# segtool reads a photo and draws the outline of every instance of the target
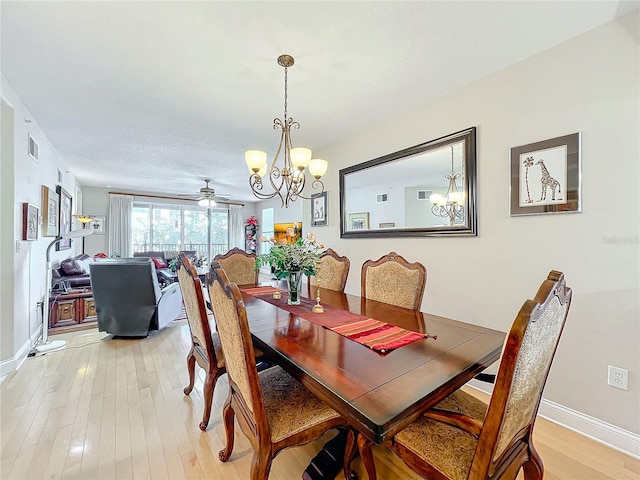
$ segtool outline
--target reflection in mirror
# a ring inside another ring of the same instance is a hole
[[[445,234],[476,235],[475,186],[476,182],[475,127],[468,129],[357,165],[340,170],[341,237],[404,236],[439,235]]]

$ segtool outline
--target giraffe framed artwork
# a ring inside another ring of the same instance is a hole
[[[581,211],[581,172],[580,149],[581,137],[580,132],[568,135],[511,148],[510,153],[511,174],[510,195],[510,212],[511,216],[553,213],[572,213]]]

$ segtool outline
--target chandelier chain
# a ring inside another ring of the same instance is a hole
[[[285,124],[287,123],[288,107],[288,67],[285,67],[284,70],[285,71],[284,76],[284,120]]]

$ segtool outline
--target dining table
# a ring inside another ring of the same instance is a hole
[[[428,313],[403,308],[350,294],[309,286],[302,290],[301,306],[287,305],[287,294],[283,291],[280,299],[272,297],[277,288],[240,286],[254,343],[261,350],[274,362],[296,377],[310,390],[348,420],[348,425],[358,432],[358,443],[367,448],[390,439],[428,409],[435,405],[499,359],[506,333],[487,327]],[[420,335],[408,344],[382,351],[374,349],[335,331],[336,326],[345,325],[363,319],[374,319]],[[314,313],[311,308],[318,303],[318,294],[324,313]],[[394,288],[391,280],[388,288]]]

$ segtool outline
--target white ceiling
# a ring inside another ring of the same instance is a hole
[[[251,2],[144,2],[1,1],[1,71],[83,186],[110,186],[114,189],[179,194],[195,193],[211,177],[217,194],[232,194],[233,200],[255,201],[249,189],[243,151],[256,147],[274,155],[280,134],[272,129],[273,118],[283,116],[283,69],[276,64],[277,55],[289,52],[297,62],[289,71],[289,115],[302,124],[300,130],[292,132],[294,144],[307,146],[322,154],[322,147],[393,115],[415,107],[572,38],[639,7],[639,2],[599,1]]]

